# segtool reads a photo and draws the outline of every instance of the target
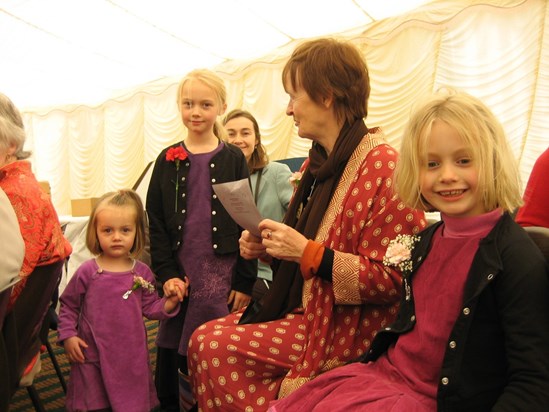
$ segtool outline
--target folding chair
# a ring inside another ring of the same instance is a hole
[[[41,344],[40,333],[48,310],[51,304],[52,298],[58,286],[61,277],[64,259],[52,264],[38,267],[29,275],[27,282],[10,313],[6,315],[3,330],[3,334],[9,361],[11,362],[10,369],[15,371],[10,381],[11,397],[18,388],[22,386],[26,387],[35,409],[40,412],[45,410],[33,384],[34,375],[39,372],[40,352]],[[34,368],[29,371],[25,371],[34,361]]]

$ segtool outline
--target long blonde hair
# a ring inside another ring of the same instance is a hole
[[[213,91],[218,99],[218,103],[220,107],[226,106],[227,94],[224,82],[219,76],[210,70],[206,69],[195,69],[182,78],[179,84],[177,94],[177,104],[181,113],[182,105],[181,97],[185,83],[192,80],[197,80],[203,83]],[[224,128],[218,120],[216,120],[213,128],[213,132],[220,140],[227,141],[227,135]]]
[[[420,169],[426,165],[429,136],[434,120],[441,120],[456,130],[470,150],[478,171],[479,187],[485,210],[490,211],[499,208],[511,212],[522,204],[521,193],[521,184],[518,171],[518,167],[502,125],[488,107],[478,99],[466,93],[446,88],[420,102],[416,107],[405,129],[400,151],[400,156],[395,172],[396,189],[404,202],[410,207],[425,210],[432,210],[431,205],[427,204],[420,193]]]

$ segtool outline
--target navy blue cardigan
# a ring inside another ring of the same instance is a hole
[[[166,161],[166,153],[169,148],[179,146],[180,142],[162,150],[155,162],[147,194],[146,207],[149,223],[152,270],[162,283],[173,277],[184,277],[185,269],[179,266],[177,257],[178,249],[182,246],[183,238],[182,233],[186,217],[186,194],[188,186],[187,176],[192,165],[189,159],[181,161],[178,173],[173,161]],[[203,229],[212,231],[212,248],[216,254],[238,253],[239,249],[238,240],[242,230],[234,221],[224,208],[212,189],[211,193],[212,209],[212,227]],[[214,156],[210,163],[210,179],[212,184],[240,180],[249,176],[246,160],[240,148],[224,142],[225,147]],[[257,272],[257,261],[246,261],[238,255],[238,260],[232,280],[232,289],[250,295]],[[176,172],[179,177],[177,212],[175,210],[175,190]]]

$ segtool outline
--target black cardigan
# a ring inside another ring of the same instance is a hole
[[[162,283],[173,277],[183,278],[186,270],[178,265],[177,252],[182,245],[183,239],[182,233],[186,217],[186,194],[188,185],[187,178],[191,165],[190,159],[181,161],[178,173],[173,161],[166,161],[166,153],[169,148],[181,145],[180,142],[164,149],[156,159],[147,193],[146,208],[149,224],[152,270]],[[212,231],[212,248],[216,254],[238,253],[239,246],[238,242],[242,229],[237,225],[224,208],[212,189],[212,226],[208,229]],[[246,160],[240,148],[224,142],[225,147],[214,156],[210,163],[210,177],[212,184],[234,181],[249,177]],[[250,295],[257,275],[257,261],[246,261],[238,255],[238,260],[232,280],[232,289]],[[176,173],[179,177],[177,213],[175,209],[175,189]]]
[[[539,250],[526,233],[508,214],[504,214],[486,238],[482,239],[472,264],[465,287],[462,308],[449,337],[439,379],[437,398],[438,411],[450,412],[515,411],[544,412],[549,411],[549,284],[547,263]],[[412,273],[405,275],[400,311],[395,322],[377,334],[369,351],[361,361],[366,362],[377,359],[384,352],[402,335],[415,326],[414,301],[412,290],[413,276],[429,252],[432,236],[441,223],[437,223],[420,233],[420,241],[414,249],[412,259],[414,267]]]

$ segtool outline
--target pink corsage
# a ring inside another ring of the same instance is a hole
[[[128,299],[129,295],[134,291],[141,287],[141,288],[145,289],[146,292],[150,293],[154,293],[155,291],[155,286],[140,276],[135,275],[133,278],[133,284],[131,288],[122,295],[123,299]]]
[[[299,184],[302,177],[302,173],[298,171],[297,172],[293,172],[289,179],[290,184],[295,188],[297,188]]]
[[[393,266],[397,267],[402,271],[411,271],[412,269],[411,253],[414,248],[415,243],[420,240],[418,236],[410,235],[405,235],[399,234],[396,238],[390,241],[383,259],[383,264],[387,266]]]

